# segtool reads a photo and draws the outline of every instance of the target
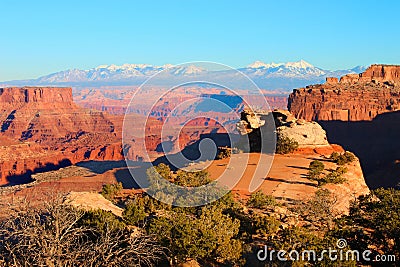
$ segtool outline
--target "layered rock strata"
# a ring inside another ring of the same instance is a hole
[[[380,114],[395,111],[400,109],[400,66],[384,65],[372,65],[364,72],[360,74],[349,74],[344,76],[338,81],[334,78],[327,78],[327,82],[324,84],[311,85],[304,88],[295,89],[290,95],[288,101],[288,109],[297,118],[304,119],[308,121],[329,121],[333,120],[346,121],[356,121],[371,120]]]
[[[16,183],[27,178],[23,175],[31,172],[48,170],[85,160],[119,160],[123,158],[119,132],[115,129],[115,125],[106,115],[101,112],[83,109],[72,102],[72,88],[36,87],[25,87],[19,88],[0,88],[0,184]]]

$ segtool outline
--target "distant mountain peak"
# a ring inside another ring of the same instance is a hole
[[[271,62],[273,63],[265,63],[261,61],[257,61],[247,66],[247,70],[257,76],[282,77],[294,77],[303,78],[312,76],[317,77],[325,75],[328,72],[316,67],[309,63],[304,60],[294,62],[278,63]]]
[[[110,71],[123,70],[129,70],[138,69],[151,68],[154,66],[147,64],[128,64],[118,65],[112,64],[110,65],[100,65],[94,68],[94,70],[99,70],[106,69]]]
[[[269,65],[261,61],[256,61],[252,63],[248,65],[247,64],[247,68],[261,68],[263,67],[265,68]]]
[[[198,74],[202,73],[206,71],[206,69],[193,65],[189,65],[185,66],[180,66],[168,68],[171,69],[171,70],[174,75],[191,75]]]
[[[298,68],[302,69],[311,68],[316,68],[311,64],[309,63],[302,59],[302,60],[296,62],[278,63],[270,62],[272,63],[265,63],[261,61],[256,61],[252,63],[247,66],[249,68],[256,68],[254,69],[261,68],[267,68],[265,69],[281,67],[292,68]]]
[[[299,60],[301,61],[293,62],[287,62],[285,65],[284,63],[285,67],[303,68],[301,69],[310,68],[316,68],[313,65],[303,60]]]

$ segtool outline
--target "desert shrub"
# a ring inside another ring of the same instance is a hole
[[[107,231],[107,229],[112,230],[119,230],[125,228],[125,224],[117,217],[111,212],[99,209],[96,210],[86,211],[82,216],[79,221],[80,225],[88,226],[92,228],[94,228],[101,232]]]
[[[145,203],[137,198],[135,200],[128,203],[125,208],[123,212],[123,218],[126,223],[132,225],[139,226],[140,223],[143,222],[147,215],[145,211]]]
[[[219,186],[217,182],[211,181],[207,171],[188,172],[183,170],[179,170],[175,173],[171,172],[168,166],[161,164],[159,166],[150,168],[147,171],[147,175],[150,182],[149,188],[147,192],[159,200],[170,205],[185,206],[187,203],[192,202],[198,203],[205,199],[211,201],[216,200],[228,192]],[[202,186],[203,184],[208,186],[206,190]],[[177,188],[174,184],[181,186]],[[159,170],[161,166],[161,173]]]
[[[316,180],[318,180],[325,167],[323,163],[321,161],[317,160],[313,160],[309,165],[308,177],[311,179]]]
[[[336,153],[338,152],[333,152],[330,157],[331,160],[339,165],[345,165],[345,164],[353,162],[355,160],[355,156],[353,153],[346,151],[346,152],[342,154]]]
[[[261,191],[257,191],[257,192],[251,194],[251,195],[248,201],[247,202],[247,206],[253,208],[258,208],[262,209],[263,208],[272,207],[277,205],[276,199],[271,195],[267,195],[265,194]]]
[[[208,172],[203,170],[194,172],[190,172],[182,170],[178,170],[176,174],[176,176],[174,180],[174,183],[181,186],[192,187],[197,187],[208,184],[208,183],[212,181],[210,180]]]
[[[371,191],[368,195],[357,197],[359,198],[351,203],[349,215],[345,217],[339,222],[337,236],[340,236],[352,244],[353,248],[362,251],[369,249],[373,251],[372,257],[378,254],[395,255],[398,260],[400,257],[400,191],[392,188],[388,189],[381,188]]]
[[[295,267],[306,266],[319,266],[342,267],[354,267],[358,266],[356,261],[352,260],[342,260],[338,257],[337,261],[332,261],[328,253],[324,253],[322,252],[328,248],[332,248],[336,247],[337,238],[333,238],[329,236],[323,236],[319,233],[313,232],[306,228],[296,226],[284,228],[282,231],[279,231],[277,237],[273,239],[270,246],[268,247],[277,251],[279,250],[290,251],[294,250],[299,251],[315,251],[315,255],[311,253],[300,254],[297,260],[296,258],[296,254],[292,254],[295,260],[292,260],[286,253],[286,264],[272,264],[267,266],[291,266]],[[283,262],[275,255],[271,262]]]
[[[322,171],[324,170],[324,166],[322,162],[316,160],[312,162],[311,162],[309,166],[308,178],[312,180],[314,180],[318,181],[318,186],[322,186],[322,185],[330,183],[337,184],[343,183],[347,180],[342,176],[347,172],[347,168],[342,166],[337,167],[335,170],[330,170],[328,174],[321,176]]]
[[[155,190],[160,190],[169,185],[169,182],[182,186],[192,187],[196,187],[210,183],[209,175],[207,171],[201,170],[203,171],[190,172],[182,170],[179,170],[175,173],[173,173],[168,165],[162,163],[157,166],[147,169],[147,176],[151,184],[150,187]]]
[[[276,234],[281,224],[275,217],[269,216],[267,216],[257,215],[253,217],[254,232],[257,234],[264,236],[271,236]]]
[[[41,207],[20,207],[19,211],[0,221],[0,262],[7,266],[82,266],[152,266],[164,257],[164,250],[159,244],[154,237],[140,233],[134,236],[128,228],[113,228],[106,222],[100,231],[98,227],[82,221],[86,213],[63,204],[62,200],[57,200],[46,203]],[[104,213],[94,213],[91,215],[103,217]]]
[[[330,171],[321,181],[320,179],[321,184],[331,183],[336,184],[344,183],[347,180],[342,176],[347,172],[347,168],[340,166],[334,170]]]
[[[219,152],[216,158],[217,159],[221,159],[230,158],[232,153],[232,149],[230,149],[226,147],[221,147],[223,148],[219,148]]]
[[[331,160],[334,162],[336,162],[340,155],[339,153],[335,151],[335,152],[332,153],[329,158]]]
[[[297,149],[299,145],[297,141],[286,136],[284,136],[280,134],[277,135],[276,153],[281,154],[286,154],[291,153]]]
[[[148,214],[162,210],[169,210],[173,207],[172,206],[162,202],[152,197],[151,197],[145,193],[139,197],[138,197],[134,200],[137,201],[139,205],[141,205],[143,206],[146,213],[147,214]]]
[[[305,202],[301,203],[297,206],[297,210],[301,215],[304,219],[310,222],[319,228],[323,228],[325,227],[330,228],[333,226],[333,222],[335,218],[336,214],[334,210],[334,206],[337,201],[336,197],[327,189],[319,189],[312,198]]]
[[[117,194],[118,195],[121,192],[123,188],[122,183],[119,182],[115,184],[107,184],[103,185],[101,194],[107,199],[109,200],[113,200]]]
[[[169,255],[172,260],[178,262],[183,262],[189,259],[217,261],[217,259],[227,263],[239,260],[242,251],[241,242],[236,237],[238,233],[240,222],[236,219],[232,219],[229,215],[225,215],[219,207],[213,205],[201,208],[199,215],[185,213],[183,209],[178,209],[171,214],[157,218],[151,221],[148,227],[148,233],[156,235],[161,243],[169,248]]]

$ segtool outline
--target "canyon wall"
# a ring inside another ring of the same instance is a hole
[[[172,138],[167,134],[168,140],[162,140],[161,134],[165,113],[173,108],[173,103],[162,101],[159,109],[155,109],[154,117],[147,117],[141,114],[128,114],[127,119],[132,122],[129,129],[133,135],[128,139],[128,143],[122,147],[122,128],[124,116],[120,115],[112,115],[99,111],[82,108],[73,102],[71,88],[40,87],[12,87],[10,88],[0,88],[0,185],[9,184],[15,184],[28,181],[31,173],[50,170],[83,161],[90,160],[124,160],[123,152],[126,152],[131,160],[142,160],[145,154],[149,154],[151,160],[161,156],[164,152],[160,144],[164,142],[170,143],[171,151],[180,150],[199,139],[202,134],[224,132],[223,127],[214,120],[208,119],[210,115],[205,112],[204,116],[187,122],[187,117],[171,117],[170,122],[172,126],[167,128],[167,132],[171,131]],[[229,121],[231,118],[226,113],[222,113],[218,119]],[[146,131],[145,136],[133,136],[143,130],[143,124]],[[173,126],[180,129],[178,137],[175,133]]]
[[[371,65],[366,71],[360,74],[360,78],[363,80],[376,80],[384,82],[385,81],[392,81],[399,82],[400,80],[400,66],[396,65],[380,65],[374,64],[376,65]]]
[[[371,120],[379,114],[400,110],[400,66],[372,65],[364,72],[360,74],[349,74],[341,77],[340,81],[333,78],[327,78],[327,82],[324,84],[311,85],[304,88],[296,89],[290,94],[288,101],[288,108],[295,117],[307,120],[326,121],[336,120],[343,121],[356,121]]]
[[[2,108],[9,106],[18,107],[25,104],[30,103],[45,103],[48,105],[60,104],[61,103],[65,106],[73,105],[72,98],[72,89],[65,87],[66,88],[58,87],[59,88],[51,87],[25,87],[21,88],[17,87],[11,87],[7,88],[0,88],[0,103]]]
[[[388,65],[372,65],[364,73],[344,75],[340,80],[328,78],[325,84],[312,85],[302,88],[293,90],[288,99],[288,109],[293,113],[295,117],[309,121],[313,120],[318,121],[327,132],[328,141],[342,146],[347,150],[353,151],[360,158],[361,166],[365,175],[367,184],[370,188],[387,187],[395,187],[400,185],[400,168],[398,163],[400,159],[400,149],[398,140],[400,105],[400,66]]]
[[[38,87],[13,87],[11,88],[0,88],[0,184],[15,183],[28,179],[27,174],[32,172],[51,169],[84,160],[119,160],[123,159],[121,143],[121,133],[115,129],[115,124],[107,115],[100,112],[80,108],[72,101],[72,88]],[[122,117],[114,119],[122,121]]]

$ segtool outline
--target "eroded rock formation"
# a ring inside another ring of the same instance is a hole
[[[304,88],[296,89],[290,95],[288,101],[288,109],[296,118],[300,118],[309,121],[328,121],[332,120],[349,121],[354,121],[371,120],[379,114],[395,111],[400,109],[400,66],[384,65],[372,65],[364,72],[360,74],[349,74],[342,77],[339,82],[333,78],[327,78],[327,82],[324,84],[311,85]]]
[[[374,64],[376,65],[371,65],[366,71],[360,74],[360,78],[362,79],[371,80],[376,80],[384,82],[385,81],[392,81],[396,82],[400,81],[400,66],[396,65],[380,65]]]
[[[342,145],[347,150],[354,151],[360,159],[367,183],[371,188],[386,187],[395,187],[399,182],[398,178],[400,173],[398,168],[392,168],[400,158],[397,133],[399,128],[400,98],[400,66],[390,65],[372,65],[364,73],[347,75],[341,78],[339,82],[329,78],[325,84],[307,86],[306,88],[295,89],[289,97],[288,107],[295,117],[309,121],[314,120],[318,121],[328,133],[328,141]],[[391,169],[391,174],[387,175],[387,169]]]
[[[296,141],[299,145],[300,148],[304,146],[310,146],[314,147],[319,146],[328,146],[329,144],[327,140],[326,133],[324,129],[316,122],[308,122],[302,119],[296,119],[290,112],[283,110],[274,110],[273,113],[275,120],[277,133],[284,136]]]
[[[314,122],[308,122],[302,119],[296,119],[290,112],[283,110],[274,110],[272,112],[273,120],[275,124],[275,129],[270,128],[270,131],[274,131],[279,135],[285,136],[298,142],[300,148],[305,147],[329,146],[326,135],[326,133],[318,123]],[[268,127],[266,121],[263,117],[268,116],[269,112],[255,112],[246,108],[241,114],[241,119],[236,125],[238,131],[242,137],[248,138],[251,152],[260,152],[261,140],[260,132],[263,127]],[[244,141],[240,142],[244,144]]]
[[[83,109],[77,106],[72,100],[72,88],[34,87],[14,88],[0,88],[0,123],[1,127],[0,138],[0,184],[13,183],[17,183],[19,179],[24,179],[23,175],[30,172],[41,170],[46,170],[74,163],[83,160],[118,160],[123,159],[120,134],[115,128],[114,124],[106,115],[101,112]]]

